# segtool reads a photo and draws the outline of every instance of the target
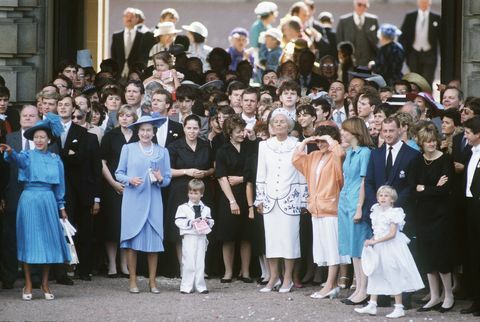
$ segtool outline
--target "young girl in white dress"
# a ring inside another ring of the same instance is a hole
[[[401,231],[405,223],[405,214],[401,208],[393,208],[394,203],[398,197],[396,192],[391,186],[381,186],[377,192],[377,201],[379,202],[372,207],[371,219],[374,238],[365,241],[362,257],[366,259],[361,263],[368,276],[367,294],[370,294],[370,300],[367,306],[360,308],[356,308],[355,311],[362,314],[376,315],[377,311],[377,299],[378,295],[394,295],[395,299],[395,307],[394,311],[386,316],[388,318],[396,318],[406,316],[402,304],[402,292],[412,292],[424,288],[422,280],[412,256],[407,245],[410,241]],[[372,251],[369,247],[373,247],[373,251],[373,256],[368,256],[368,252]],[[378,256],[378,261],[374,259]]]

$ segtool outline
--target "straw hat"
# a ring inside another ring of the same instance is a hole
[[[363,270],[366,276],[370,276],[376,269],[378,267],[379,261],[379,257],[377,253],[375,251],[373,245],[372,247],[368,246],[370,247],[364,247],[362,251],[362,262],[361,262]]]
[[[191,25],[183,25],[182,28],[187,31],[196,33],[200,35],[205,38],[209,37],[208,36],[208,29],[201,23],[197,21],[195,21],[190,24]]]
[[[181,32],[181,30],[177,30],[173,22],[160,22],[162,23],[158,23],[154,30],[154,37],[157,37],[162,35],[175,34]]]
[[[430,84],[428,83],[426,79],[419,74],[411,72],[406,74],[405,74],[402,79],[415,84],[419,87],[420,87],[421,91],[424,92],[432,93],[432,89]]]

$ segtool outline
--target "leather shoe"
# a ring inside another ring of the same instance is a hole
[[[249,277],[241,277],[239,278],[242,282],[247,283],[253,283],[253,280]]]
[[[455,300],[452,305],[448,308],[446,308],[442,306],[437,310],[441,313],[445,313],[451,310],[452,310],[455,305]]]
[[[92,279],[90,275],[79,275],[79,279],[83,281],[91,281]]]
[[[58,284],[72,286],[70,285],[74,285],[74,281],[70,278],[66,276],[64,276],[62,277],[56,281],[57,283]]]
[[[473,316],[480,316],[480,310],[476,310],[478,311],[473,312]]]
[[[346,299],[346,300],[342,302],[347,305],[363,305],[368,303],[368,297],[363,300],[359,302],[354,302],[349,299]]]
[[[232,283],[232,278],[227,279],[223,278],[221,278],[220,283]]]
[[[13,289],[14,283],[12,282],[3,282],[2,284],[2,288],[5,289]]]
[[[417,309],[417,312],[427,312],[435,310],[439,310],[440,307],[441,309],[441,304],[443,303],[437,303],[436,305],[429,307],[422,307]]]
[[[468,308],[460,310],[460,314],[475,314],[476,312],[480,312],[480,309],[472,306],[471,306]]]
[[[204,290],[199,293],[201,294],[209,294],[209,291],[208,290]]]
[[[107,274],[107,277],[110,278],[117,278],[120,276],[116,273],[112,274]]]

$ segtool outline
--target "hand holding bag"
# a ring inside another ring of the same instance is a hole
[[[61,223],[64,228],[64,232],[68,240],[67,244],[69,248],[71,257],[70,265],[78,264],[79,262],[78,256],[76,250],[72,237],[76,232],[75,228],[73,227],[67,219],[60,219]]]

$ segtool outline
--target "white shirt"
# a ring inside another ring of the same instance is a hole
[[[255,116],[251,117],[246,116],[242,111],[241,116],[242,118],[250,128],[254,128],[253,127],[255,124],[257,120]]]
[[[127,59],[128,58],[134,42],[136,35],[136,28],[132,28],[132,29],[125,28],[124,31],[124,41],[125,55],[125,59]],[[131,38],[131,42],[130,44],[128,43],[129,35],[129,33]]]
[[[34,148],[34,146],[33,141],[31,141],[25,138],[24,136],[25,130],[22,129],[21,132],[22,143],[22,147],[21,150],[24,151],[25,151],[24,146],[25,148],[26,142],[28,142],[29,148],[30,150]]]
[[[61,140],[62,148],[64,147],[66,139],[67,136],[72,123],[72,121],[71,120],[66,123],[62,123],[63,129],[64,127],[64,131],[61,135]]]
[[[346,118],[346,111],[344,107],[342,107],[338,109],[334,109],[332,113],[332,120],[336,123],[339,128],[341,128],[341,125]],[[340,122],[337,122],[338,117],[337,115],[341,116],[340,117]]]
[[[157,141],[157,142],[160,146],[165,147],[168,131],[168,122],[169,120],[167,116],[166,118],[166,122],[165,122],[158,128],[156,133]]]
[[[363,25],[365,21],[365,19],[364,15],[360,16],[355,12],[353,14],[354,21],[357,26],[358,27],[364,26]]]
[[[470,189],[473,179],[474,174],[476,170],[476,168],[479,164],[480,158],[480,144],[472,148],[472,155],[468,164],[467,171],[467,176],[466,193],[466,197],[473,197],[472,193],[471,193]]]
[[[412,46],[417,51],[428,51],[432,48],[428,40],[429,18],[429,10],[425,11],[418,10],[418,12],[415,29],[415,39]]]
[[[403,144],[403,143],[400,139],[397,143],[392,146],[392,167],[395,163],[395,161],[398,154]],[[386,144],[386,150],[385,157],[385,161],[387,161],[389,150],[390,145]]]

